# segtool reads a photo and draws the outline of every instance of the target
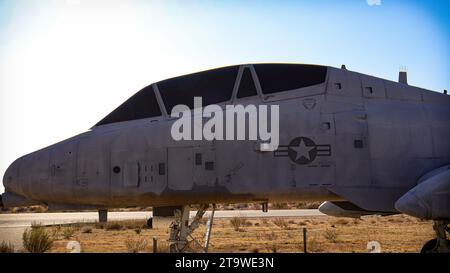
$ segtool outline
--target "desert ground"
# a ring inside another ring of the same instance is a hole
[[[316,216],[297,218],[284,217],[272,218],[253,218],[237,217],[229,219],[215,219],[212,231],[209,252],[259,253],[268,252],[303,252],[303,228],[307,228],[307,252],[358,253],[368,252],[367,245],[369,241],[377,241],[381,246],[381,252],[419,252],[423,244],[434,237],[432,222],[419,220],[405,215],[394,215],[392,216],[366,216],[361,219],[345,218],[339,218],[328,216]],[[71,241],[76,241],[80,243],[82,252],[152,252],[152,238],[156,236],[158,244],[158,252],[168,252],[167,240],[169,232],[169,228],[160,228],[150,229],[146,227],[144,220],[109,222],[105,224],[95,223],[90,224],[84,223],[59,226],[43,227],[55,239],[49,252],[69,252],[66,245]],[[203,223],[193,235],[201,245],[204,241],[205,225]],[[201,248],[196,243],[191,243],[193,251],[202,252]]]

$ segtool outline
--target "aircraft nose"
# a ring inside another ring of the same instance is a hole
[[[429,210],[424,202],[412,192],[408,192],[400,198],[395,204],[395,208],[399,211],[406,214],[419,218],[423,219],[427,219],[430,215],[429,214]]]
[[[18,174],[19,164],[20,158],[16,160],[7,168],[3,178],[3,184],[6,192],[7,191],[12,192],[16,192],[20,191],[19,186],[18,178]]]

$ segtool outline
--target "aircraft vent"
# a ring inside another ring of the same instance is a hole
[[[402,67],[400,68],[399,77],[399,83],[408,84],[407,81],[407,72],[406,67]]]

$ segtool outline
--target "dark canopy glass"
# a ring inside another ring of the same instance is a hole
[[[161,116],[161,111],[157,102],[157,101],[151,85],[142,89],[99,122],[96,125],[96,126],[119,122]]]
[[[230,66],[228,67],[220,68],[186,75],[165,80],[157,83],[160,93],[168,114],[170,114],[174,105],[182,104],[187,106],[192,109],[195,96],[202,97],[203,106],[228,101],[231,99],[232,94],[239,66]]]
[[[327,67],[323,66],[298,64],[258,64],[254,65],[263,93],[266,94],[292,90],[319,84],[325,82],[327,71]]]
[[[169,116],[174,106],[180,104],[186,105],[192,109],[195,96],[202,97],[203,102],[203,106],[225,102],[231,100],[233,90],[239,68],[239,66],[230,66],[186,75],[161,81],[157,83],[160,94]],[[297,64],[256,64],[254,67],[264,94],[291,90],[319,84],[325,82],[327,67],[321,66]],[[161,111],[151,85],[141,90],[96,124],[96,126],[125,121],[161,116]],[[239,98],[257,95],[255,84],[249,69],[245,67],[239,87],[237,97]]]

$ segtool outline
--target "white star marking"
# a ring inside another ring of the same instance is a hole
[[[305,157],[308,161],[312,160],[310,158],[309,152],[315,147],[307,147],[304,142],[303,139],[298,146],[294,147],[292,146],[288,148],[296,152],[296,157],[295,161],[298,161],[301,157]]]

